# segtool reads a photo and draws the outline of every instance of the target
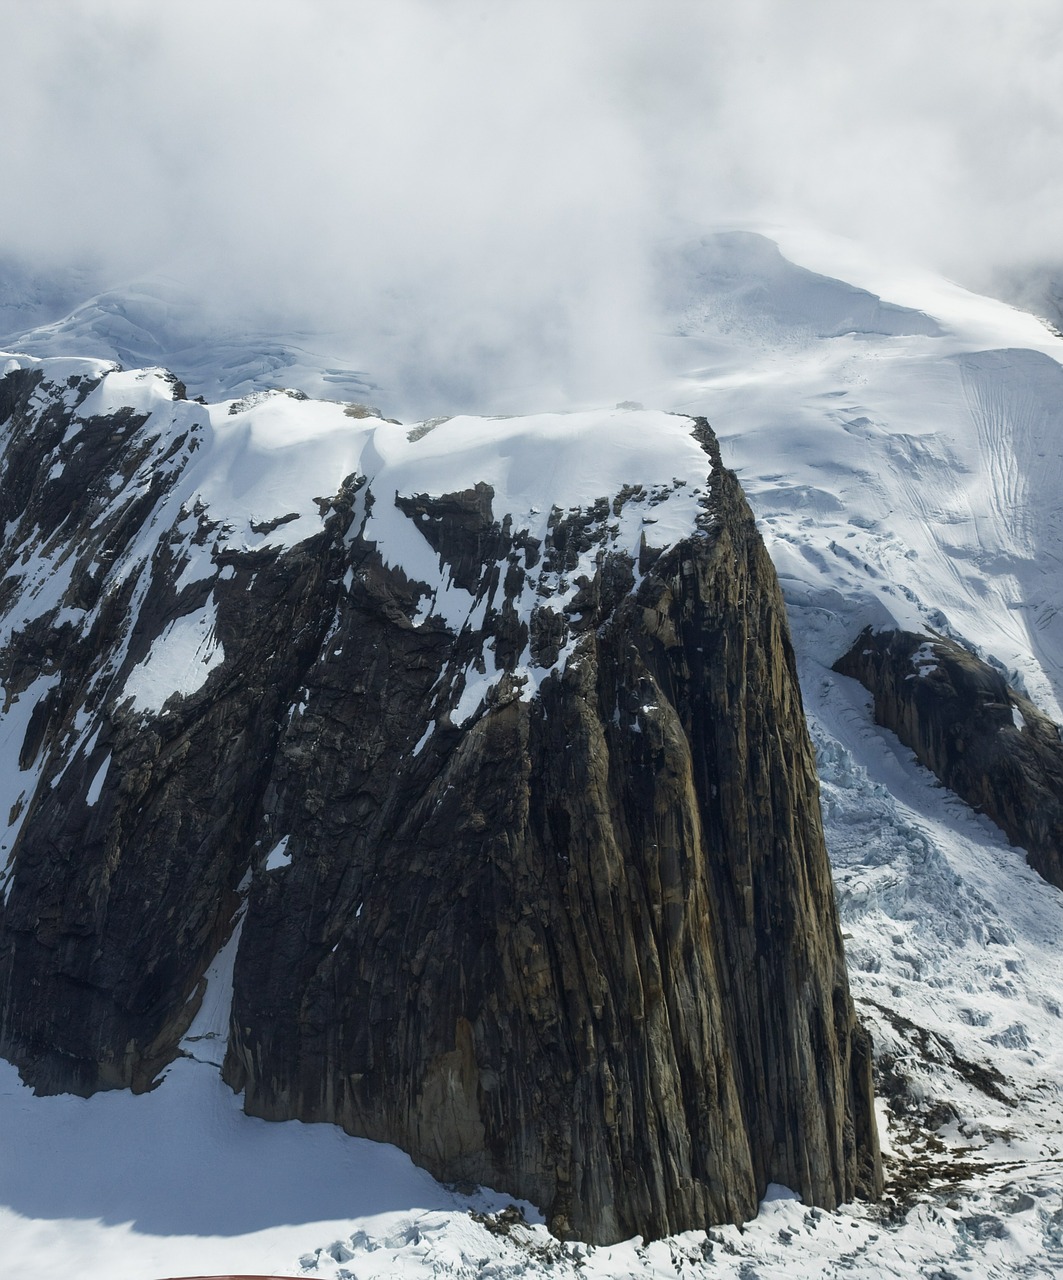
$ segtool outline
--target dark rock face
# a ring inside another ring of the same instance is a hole
[[[939,637],[899,631],[872,632],[867,629],[833,669],[859,680],[873,694],[875,719],[892,730],[944,784],[1002,828],[1012,842],[1025,848],[1029,863],[1047,880],[1063,889],[1063,747],[1058,726],[1007,683],[1001,673],[952,641]]]
[[[819,816],[816,778],[776,579],[734,476],[722,468],[711,431],[697,426],[711,472],[696,534],[633,559],[609,544],[609,521],[629,504],[664,500],[634,485],[583,511],[553,512],[543,541],[494,510],[491,486],[394,500],[439,558],[440,572],[476,597],[475,618],[458,630],[417,612],[428,587],[386,563],[365,530],[376,495],[356,476],[321,507],[320,532],[291,546],[240,549],[198,505],[165,524],[165,499],[207,428],[200,407],[175,400],[169,436],[147,419],[123,419],[121,459],[100,459],[83,424],[77,454],[64,445],[79,386],[62,403],[24,375],[1,383],[13,507],[0,563],[10,598],[19,598],[18,566],[60,544],[83,617],[71,622],[69,592],[49,611],[11,623],[0,664],[8,704],[37,697],[20,746],[27,791],[11,821],[13,846],[0,925],[0,1046],[39,1090],[147,1087],[175,1053],[202,1000],[204,972],[244,903],[225,1075],[254,1115],[340,1122],[349,1132],[398,1144],[438,1177],[479,1181],[542,1204],[556,1233],[602,1242],[750,1218],[769,1180],[827,1207],[881,1187],[867,1039],[852,1013]],[[153,644],[208,610],[221,658],[194,688],[149,711],[129,700],[130,673],[150,668]],[[46,515],[57,470],[82,505],[64,521]],[[185,581],[179,570],[192,544],[211,549],[212,576]],[[135,541],[157,525],[144,572],[127,570]],[[563,608],[548,593],[591,555]],[[35,467],[32,454],[50,412],[55,418]]]

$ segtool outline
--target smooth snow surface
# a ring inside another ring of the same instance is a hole
[[[289,837],[285,836],[273,847],[267,856],[264,866],[265,871],[272,871],[291,865],[291,854],[287,853],[287,848]]]
[[[320,1127],[249,1120],[217,1078],[228,1024],[233,939],[217,957],[182,1060],[150,1095],[33,1099],[6,1069],[0,1091],[0,1273],[107,1280],[222,1271],[270,1271],[340,1280],[380,1277],[786,1278],[1063,1276],[1063,894],[1040,880],[994,826],[938,786],[891,734],[873,726],[867,694],[829,668],[866,625],[933,628],[973,646],[1058,721],[1063,700],[1063,343],[1032,317],[908,267],[868,260],[856,245],[793,231],[733,229],[663,255],[657,335],[664,375],[653,385],[617,388],[616,397],[709,418],[748,492],[787,596],[807,713],[819,758],[824,814],[856,1002],[874,1035],[885,1087],[879,1100],[891,1201],[823,1214],[773,1187],[754,1224],[605,1249],[556,1244],[539,1224],[493,1235],[468,1210],[505,1206],[505,1197],[469,1201],[438,1186],[397,1153]],[[664,499],[649,525],[632,506],[611,536],[630,549],[642,535],[664,546],[696,521],[706,466],[685,418],[639,409],[488,420],[459,417],[407,428],[266,391],[268,377],[250,377],[221,405],[175,404],[160,378],[136,374],[98,394],[131,397],[200,441],[157,523],[161,532],[199,499],[224,521],[215,544],[187,549],[182,582],[211,580],[220,546],[292,545],[321,528],[319,505],[350,471],[368,476],[377,498],[365,528],[387,559],[432,587],[414,620],[468,626],[477,601],[441,574],[437,556],[389,497],[493,485],[495,514],[536,532],[551,506],[582,505],[636,480]],[[44,549],[27,566],[20,616],[39,616],[59,598],[63,571]],[[9,848],[37,778],[32,765],[0,769],[0,812]],[[173,621],[174,654],[210,655],[206,605]],[[0,720],[6,760],[14,759],[41,679]],[[191,334],[203,386],[223,387],[231,346],[216,357]],[[453,715],[472,714],[484,690],[469,680]],[[930,651],[915,655],[913,679],[930,671]],[[152,548],[143,546],[125,570],[140,573]],[[235,369],[254,368],[253,338]],[[285,850],[265,855],[282,877]]]
[[[202,687],[211,671],[224,663],[224,651],[215,633],[216,609],[212,597],[208,604],[194,614],[182,617],[169,624],[161,636],[156,639],[144,660],[133,669],[124,687],[124,694],[131,698],[136,710],[159,713],[172,693],[186,696]]]
[[[388,1238],[403,1234],[424,1214],[450,1211],[458,1217],[469,1201],[444,1190],[396,1149],[347,1137],[330,1125],[272,1124],[243,1116],[238,1098],[222,1084],[215,1066],[185,1059],[174,1064],[159,1089],[136,1098],[123,1093],[104,1093],[87,1100],[68,1096],[35,1099],[11,1067],[0,1062],[0,1106],[3,1110],[0,1181],[0,1270],[4,1276],[26,1275],[41,1280],[72,1276],[132,1280],[220,1271],[299,1273],[299,1254],[350,1234],[352,1218]],[[490,1196],[475,1198],[484,1208],[496,1207]]]

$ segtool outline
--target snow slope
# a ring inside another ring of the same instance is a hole
[[[1059,720],[1063,682],[1063,622],[1056,603],[1063,597],[1062,529],[1055,499],[1063,482],[1059,408],[1063,384],[1063,342],[1030,316],[934,279],[859,267],[847,245],[836,251],[850,275],[883,292],[891,304],[874,306],[850,284],[791,264],[760,235],[746,232],[715,236],[681,254],[689,296],[670,298],[676,321],[667,354],[680,382],[662,390],[670,407],[708,415],[757,512],[792,606],[844,616],[847,635],[854,622],[933,626],[966,639],[1019,675],[1037,702]],[[811,244],[805,256],[827,268],[827,247]]]
[[[1063,1273],[1063,894],[1041,881],[995,828],[938,786],[891,734],[873,725],[864,691],[829,668],[867,623],[935,628],[960,638],[1003,669],[1058,721],[1063,700],[1063,536],[1057,498],[1063,491],[1063,342],[1032,317],[919,271],[866,258],[857,246],[794,231],[737,229],[671,248],[661,262],[660,380],[627,393],[661,409],[708,416],[746,487],[786,592],[811,728],[819,754],[824,812],[856,1000],[874,1031],[883,1086],[880,1106],[892,1180],[886,1207],[850,1206],[833,1215],[805,1209],[779,1188],[753,1225],[601,1250],[557,1245],[535,1224],[498,1234],[470,1215],[508,1202],[467,1199],[438,1187],[395,1154],[314,1126],[264,1126],[243,1116],[217,1079],[218,1039],[225,1022],[225,956],[219,957],[209,1015],[162,1087],[143,1098],[31,1099],[9,1070],[0,1086],[0,1263],[58,1278],[77,1257],[81,1275],[118,1277],[261,1269],[347,1280],[372,1276],[1053,1276]],[[521,485],[569,430],[577,451],[552,475],[574,505],[598,467],[667,488],[676,533],[696,517],[695,477],[651,474],[643,437],[684,421],[639,411],[488,422],[460,418],[411,430],[277,395],[185,410],[214,441],[186,483],[228,509],[226,538],[299,540],[315,526],[314,496],[332,492],[345,470],[388,471],[397,492],[418,491],[419,476],[439,470],[432,493],[488,479],[529,522],[545,515]],[[380,513],[380,536],[401,563],[420,555],[399,512]],[[468,604],[452,584],[426,606],[457,623]],[[206,343],[196,347],[204,387],[224,384]],[[185,648],[210,644],[206,617],[188,624]],[[592,423],[605,423],[609,448],[577,442]],[[251,527],[294,512],[297,518],[261,534]],[[118,397],[146,393],[130,374]]]

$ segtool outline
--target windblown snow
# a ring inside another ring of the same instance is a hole
[[[660,381],[616,390],[658,409],[589,410],[489,419],[462,416],[403,426],[269,388],[275,370],[256,374],[255,338],[219,347],[218,361],[161,299],[137,303],[162,338],[151,358],[212,393],[242,395],[207,406],[178,400],[162,372],[110,373],[108,363],[51,359],[103,324],[115,338],[122,299],[94,300],[78,324],[55,316],[0,361],[43,368],[57,386],[73,375],[102,379],[79,416],[133,405],[160,438],[142,468],[114,492],[118,504],[142,489],[182,433],[187,455],[140,545],[115,572],[145,575],[164,533],[181,530],[181,584],[212,581],[224,549],[296,544],[321,528],[322,505],[351,473],[367,477],[376,497],[364,525],[387,561],[428,587],[415,621],[471,626],[479,602],[454,582],[394,496],[435,495],[491,484],[493,514],[541,538],[551,516],[642,485],[644,501],[623,503],[605,535],[636,558],[641,540],[663,547],[699,528],[707,467],[687,415],[708,416],[749,496],[785,590],[820,772],[824,813],[855,998],[875,1037],[890,1197],[885,1206],[852,1205],[826,1215],[774,1187],[754,1224],[602,1249],[553,1242],[529,1205],[509,1225],[485,1218],[509,1202],[486,1191],[470,1198],[438,1186],[397,1153],[320,1127],[249,1120],[217,1077],[234,943],[215,960],[202,1013],[163,1085],[147,1096],[33,1099],[9,1068],[0,1087],[0,1260],[4,1271],[120,1279],[191,1272],[272,1271],[338,1280],[384,1276],[782,1277],[1053,1276],[1063,1272],[1063,894],[1041,880],[994,826],[937,785],[891,734],[874,726],[866,693],[829,669],[866,624],[936,630],[971,646],[1057,721],[1063,718],[1063,342],[1033,317],[922,272],[865,258],[857,246],[790,230],[717,232],[662,256],[661,287]],[[146,710],[202,685],[222,656],[208,603],[175,619],[126,677],[125,693]],[[17,757],[29,714],[51,676],[4,705],[0,809],[9,849],[37,778]],[[67,566],[29,536],[15,626],[60,606]],[[473,714],[485,690],[469,680],[453,715]],[[244,384],[227,383],[223,365],[241,355]],[[544,583],[562,601],[568,584]]]

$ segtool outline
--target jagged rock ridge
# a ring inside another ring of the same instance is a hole
[[[834,667],[839,673],[856,678],[873,694],[875,720],[892,730],[944,784],[1002,828],[1012,842],[1026,849],[1029,863],[1048,881],[1063,889],[1063,747],[1058,726],[1006,681],[1002,673],[947,637],[894,630],[874,631],[868,628]]]
[[[543,1204],[557,1233],[602,1241],[749,1217],[772,1179],[825,1206],[879,1186],[867,1040],[852,1014],[819,819],[816,781],[776,579],[737,485],[705,424],[649,413],[433,424],[411,431],[279,395],[223,406],[195,406],[159,374],[117,374],[89,364],[23,361],[0,383],[6,531],[2,555],[4,724],[19,753],[7,840],[11,857],[0,929],[3,1050],[41,1090],[150,1086],[196,1015],[205,969],[244,906],[225,1074],[256,1115],[339,1121],[351,1132],[398,1143],[439,1177],[480,1180]],[[527,477],[557,452],[546,502]]]

